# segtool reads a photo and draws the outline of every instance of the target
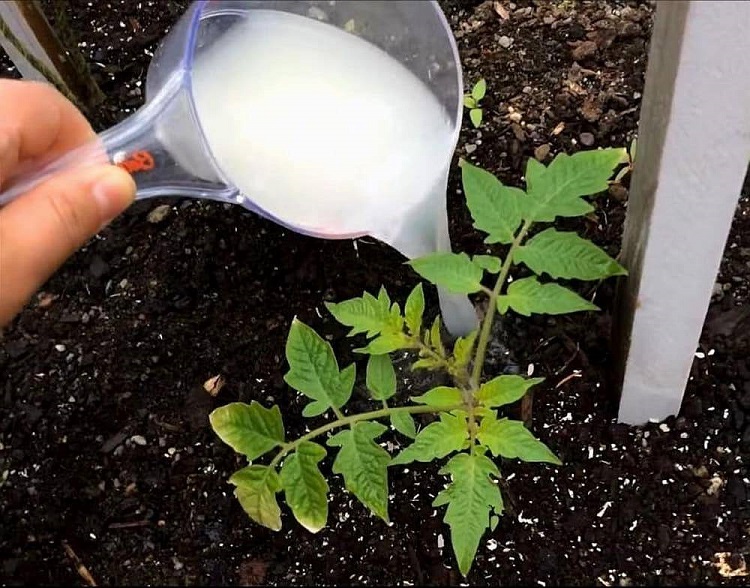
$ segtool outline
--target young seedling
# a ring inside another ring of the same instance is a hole
[[[486,93],[486,82],[484,79],[480,79],[474,86],[470,94],[464,95],[464,106],[469,109],[469,116],[475,128],[480,127],[483,117],[483,110],[481,106],[481,102]]]
[[[633,138],[630,144],[627,156],[626,163],[627,165],[621,169],[612,181],[613,184],[617,184],[621,183],[624,178],[630,173],[632,173],[636,156],[637,148],[637,139]]]
[[[544,380],[513,375],[485,376],[483,370],[495,313],[558,314],[597,310],[596,306],[556,280],[597,280],[626,274],[626,270],[601,249],[576,234],[548,227],[532,234],[533,229],[562,217],[586,216],[594,207],[582,198],[605,191],[615,169],[628,160],[625,149],[608,149],[558,155],[548,166],[529,158],[526,169],[526,191],[504,185],[490,173],[463,161],[461,165],[463,187],[475,227],[487,235],[484,242],[503,248],[502,256],[437,253],[408,262],[425,280],[456,293],[488,295],[488,309],[479,330],[459,339],[449,349],[442,340],[440,316],[430,325],[423,324],[425,301],[421,283],[413,289],[402,308],[385,290],[326,306],[338,322],[350,328],[349,336],[362,336],[368,343],[355,351],[368,355],[365,382],[373,403],[372,410],[353,414],[346,410],[355,382],[355,363],[341,368],[329,343],[297,318],[292,323],[286,345],[287,384],[311,400],[302,411],[303,417],[325,417],[325,421],[297,439],[287,440],[279,406],[267,408],[257,402],[227,404],[210,414],[211,426],[223,441],[248,459],[249,464],[229,477],[238,500],[252,520],[276,531],[281,528],[281,511],[276,495],[283,492],[287,504],[300,524],[314,534],[327,524],[329,485],[320,466],[330,449],[335,452],[331,473],[343,476],[344,486],[374,514],[388,523],[389,470],[415,461],[441,463],[439,473],[449,478],[431,506],[445,508],[444,520],[450,528],[452,547],[462,575],[468,575],[484,533],[494,530],[505,507],[498,482],[504,458],[561,465],[560,459],[519,421],[507,418],[502,411]],[[412,369],[443,370],[449,374],[453,383],[394,401],[400,388],[389,354],[406,350],[416,354]],[[408,445],[393,456],[378,442],[391,427],[406,439]],[[413,416],[422,413],[436,413],[437,419],[420,430]],[[489,288],[482,283],[490,276],[495,283]],[[276,452],[271,459],[260,461],[269,452]]]

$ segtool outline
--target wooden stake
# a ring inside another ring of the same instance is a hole
[[[0,43],[24,78],[48,82],[54,85],[80,108],[87,110],[100,102],[103,96],[96,83],[91,76],[84,60],[77,47],[64,47],[47,20],[38,2],[12,0],[0,2]]]
[[[638,425],[650,419],[661,420],[679,411],[697,345],[750,158],[750,48],[750,3],[733,1],[711,2],[691,1],[657,2],[657,7],[639,130],[638,144],[623,240],[622,259],[630,274],[621,284],[615,327],[622,386],[619,421]]]

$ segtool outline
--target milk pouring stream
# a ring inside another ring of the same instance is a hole
[[[450,248],[446,215],[447,154],[452,150],[453,132],[448,114],[424,83],[399,62],[380,49],[354,35],[312,19],[278,11],[257,10],[198,56],[192,73],[193,93],[198,117],[212,153],[223,171],[244,194],[273,215],[314,234],[369,234],[395,247],[409,258]],[[441,294],[444,318],[451,332],[464,334],[476,327],[476,313],[466,297]],[[164,137],[176,144],[173,129]],[[179,160],[180,150],[177,144],[173,154]]]

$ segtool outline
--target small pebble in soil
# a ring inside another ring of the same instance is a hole
[[[537,147],[534,152],[534,155],[537,160],[541,162],[545,160],[549,154],[551,148],[549,144],[545,143]]]
[[[499,45],[504,48],[506,49],[510,48],[513,43],[513,39],[507,36],[501,36],[498,41]]]
[[[160,223],[168,217],[171,211],[171,206],[164,204],[156,207],[150,211],[147,217],[147,222],[154,224]]]
[[[131,441],[135,444],[141,446],[145,446],[147,443],[146,438],[140,435],[135,435],[131,437]]]
[[[594,144],[595,140],[593,133],[585,132],[581,133],[579,137],[581,142],[584,146],[591,146]]]

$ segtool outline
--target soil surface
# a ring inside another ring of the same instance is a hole
[[[313,536],[296,524],[284,506],[284,529],[277,534],[249,522],[225,481],[244,462],[213,435],[206,417],[214,407],[236,400],[281,404],[289,438],[310,425],[299,416],[302,403],[282,380],[284,340],[293,315],[331,337],[342,362],[362,362],[323,307],[324,300],[342,300],[385,285],[393,297],[402,301],[418,279],[395,252],[371,240],[327,242],[293,234],[238,207],[184,200],[162,200],[137,204],[76,254],[49,282],[4,334],[0,350],[0,580],[4,584],[87,584],[80,563],[99,584],[334,584],[456,585],[464,582],[457,571],[442,514],[429,505],[445,481],[431,465],[392,470],[391,527],[372,517],[344,491],[341,479],[332,476],[329,527]],[[743,457],[750,446],[750,194],[747,188],[735,220],[681,415],[640,428],[614,424],[617,398],[605,383],[610,369],[609,336],[613,284],[605,283],[594,294],[604,313],[557,318],[509,319],[497,331],[486,375],[531,371],[548,379],[534,395],[532,430],[564,460],[562,468],[512,462],[502,463],[507,514],[481,544],[468,584],[609,585],[745,584],[744,558],[750,557],[750,471]],[[494,172],[507,184],[521,185],[525,160],[588,147],[626,145],[636,133],[653,7],[643,2],[462,2],[442,1],[458,40],[468,86],[483,76],[488,82],[484,122],[478,131],[466,118],[457,153]],[[74,24],[84,52],[107,98],[93,122],[101,129],[126,115],[142,103],[142,84],[154,45],[184,9],[183,3],[128,0],[104,3],[73,0]],[[627,190],[600,196],[595,214],[567,224],[617,254]],[[477,253],[488,250],[471,226],[454,166],[450,186],[451,229],[456,249]],[[215,398],[204,391],[203,382],[220,374],[227,382]],[[404,386],[416,389],[430,382],[408,374]],[[166,205],[160,219],[147,217],[155,207]]]

